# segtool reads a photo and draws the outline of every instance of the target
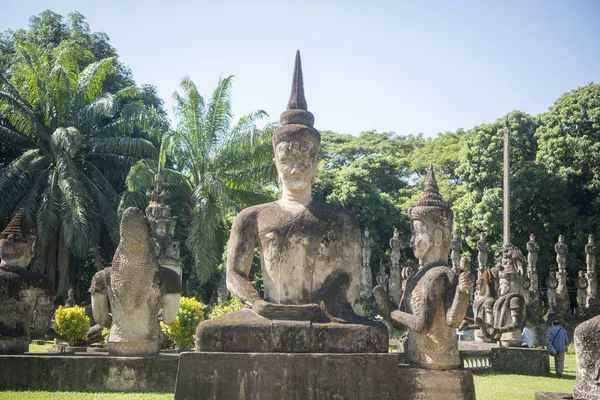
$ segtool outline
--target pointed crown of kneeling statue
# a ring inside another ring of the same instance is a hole
[[[408,209],[407,214],[410,220],[420,220],[426,223],[427,226],[441,228],[444,235],[444,241],[449,241],[452,235],[454,214],[448,203],[444,201],[439,191],[436,179],[434,174],[432,165],[430,164],[425,186],[424,191],[420,199],[416,202],[414,207]]]

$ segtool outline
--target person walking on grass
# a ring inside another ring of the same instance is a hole
[[[550,330],[548,343],[553,345],[556,350],[556,355],[554,356],[554,360],[556,373],[558,377],[562,377],[564,366],[564,362],[565,354],[569,341],[567,333],[565,329],[561,327],[559,321],[553,320],[552,322],[553,328]]]

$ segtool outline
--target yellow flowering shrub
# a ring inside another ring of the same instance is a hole
[[[203,310],[205,306],[194,298],[181,297],[180,299],[177,317],[173,324],[167,325],[161,322],[161,326],[163,333],[173,341],[179,350],[188,350],[193,349],[196,329],[198,325],[204,318],[204,314]]]
[[[67,307],[59,306],[55,313],[55,320],[53,324],[53,328],[58,335],[67,339],[68,343],[72,346],[79,342],[83,342],[87,340],[87,333],[90,327],[90,318],[85,314],[85,309],[79,306]]]
[[[222,302],[220,298],[219,298],[217,303],[208,315],[209,319],[235,311],[239,310],[244,308],[244,303],[238,298],[232,295],[230,300],[226,302]]]

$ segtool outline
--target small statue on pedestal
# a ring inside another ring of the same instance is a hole
[[[365,227],[364,233],[361,239],[362,268],[361,273],[361,282],[360,297],[364,299],[368,299],[372,297],[372,273],[370,265],[370,258],[372,253],[371,248],[373,240],[369,233],[368,227]]]
[[[595,272],[595,268],[596,260],[597,249],[595,245],[593,235],[590,234],[588,238],[588,242],[585,246],[586,260],[587,273],[591,273]]]
[[[68,308],[76,306],[76,302],[74,298],[74,291],[71,287],[68,292],[68,297],[65,303],[65,304],[64,308]]]
[[[548,277],[546,278],[547,294],[548,307],[554,310],[557,305],[557,295],[556,290],[558,286],[558,281],[556,277],[556,270],[553,268],[551,268]]]
[[[460,241],[458,238],[456,233],[454,233],[453,238],[450,245],[451,255],[452,266],[455,271],[455,272],[459,273],[460,269],[460,254],[462,250],[462,246]]]
[[[568,246],[565,244],[563,234],[559,235],[557,243],[555,244],[556,258],[558,270],[559,273],[566,271],[567,265],[566,266],[567,260]]]
[[[478,255],[478,277],[481,277],[481,275],[487,266],[488,256],[489,250],[489,246],[485,238],[485,232],[480,232],[480,238],[477,243]]]
[[[579,308],[585,308],[587,303],[587,290],[588,284],[587,280],[585,276],[585,271],[581,270],[578,273],[577,282],[576,280],[577,286],[577,303]]]
[[[394,228],[393,237],[389,241],[389,245],[391,249],[391,255],[392,265],[390,270],[389,287],[388,294],[395,304],[399,304],[402,291],[402,282],[400,264],[399,264],[401,256],[401,241],[399,237],[399,233],[397,228]]]

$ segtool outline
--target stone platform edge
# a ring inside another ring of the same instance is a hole
[[[24,355],[0,355],[0,390],[35,390],[58,391],[153,392],[174,392],[178,361],[178,355],[164,355],[144,357],[123,357],[111,356],[100,353],[76,353],[72,354],[40,353],[31,353]]]
[[[432,370],[413,368],[399,362],[401,357],[396,353],[241,353],[207,352],[185,352],[180,355],[175,394],[175,400],[224,399],[242,398],[249,400],[310,399],[314,400],[338,398],[349,400],[392,399],[475,400],[475,393],[472,372],[464,369],[446,370]]]

